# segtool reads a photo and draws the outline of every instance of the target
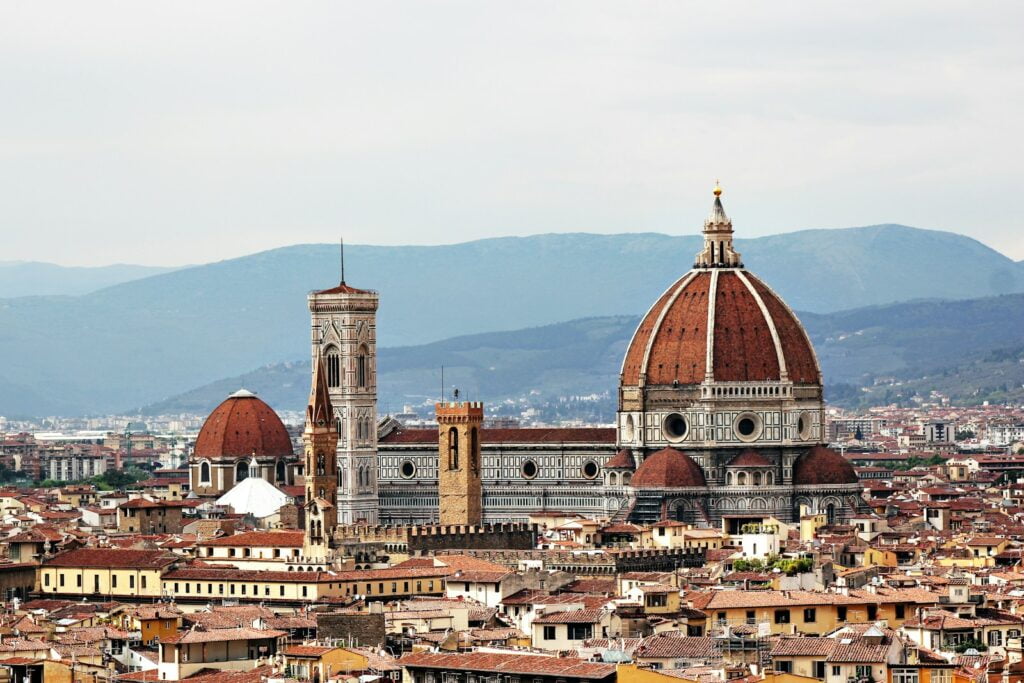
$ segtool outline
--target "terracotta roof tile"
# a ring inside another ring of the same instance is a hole
[[[407,654],[397,661],[401,666],[468,671],[481,671],[507,674],[560,676],[568,678],[603,679],[613,677],[615,673],[615,665],[587,662],[576,658],[564,657],[549,657],[536,655],[472,652],[453,654],[429,653]]]

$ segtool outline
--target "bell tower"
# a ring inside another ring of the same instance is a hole
[[[311,354],[314,366],[322,355],[327,388],[333,411],[331,421],[338,436],[335,452],[337,491],[336,502],[338,524],[359,523],[378,524],[378,497],[376,347],[376,315],[379,299],[377,292],[350,287],[343,280],[337,287],[308,294],[308,301],[311,318]]]
[[[439,522],[443,525],[479,525],[482,521],[481,457],[480,438],[483,416],[483,404],[479,402],[448,402],[435,404],[439,433],[438,489],[439,493]]]
[[[305,517],[304,558],[328,560],[330,541],[337,523],[336,494],[337,461],[335,456],[338,439],[338,435],[332,420],[333,410],[327,384],[326,372],[322,356],[318,356],[314,368],[311,394],[307,407],[304,433]]]

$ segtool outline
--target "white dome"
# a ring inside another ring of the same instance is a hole
[[[231,506],[236,514],[250,514],[257,518],[264,518],[277,512],[282,506],[291,502],[290,497],[274,485],[259,477],[248,477],[229,490],[216,501],[216,505]]]

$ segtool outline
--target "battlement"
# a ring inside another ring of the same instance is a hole
[[[428,525],[398,526],[357,524],[353,525],[340,525],[335,529],[333,537],[337,543],[349,542],[408,544],[409,551],[413,553],[444,549],[533,549],[536,545],[539,530],[536,524],[510,522],[478,525]]]
[[[443,402],[435,404],[435,411],[439,424],[448,424],[456,422],[477,421],[482,421],[484,416],[484,411],[483,402],[465,401],[467,402]]]

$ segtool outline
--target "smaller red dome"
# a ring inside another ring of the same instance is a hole
[[[751,449],[747,449],[738,456],[728,463],[727,467],[773,467],[772,463],[759,453]]]
[[[697,463],[685,454],[671,447],[667,447],[647,457],[637,469],[631,481],[632,486],[638,488],[667,488],[690,487],[706,487],[706,481],[703,471]]]
[[[607,460],[604,465],[605,469],[623,469],[634,470],[636,466],[634,458],[630,449],[621,449],[612,457]]]
[[[213,411],[203,424],[194,446],[194,456],[198,458],[233,458],[254,456],[289,456],[293,454],[291,439],[282,421],[273,409],[251,392],[242,390],[230,396]]]
[[[796,460],[793,467],[793,485],[798,486],[810,486],[848,484],[854,484],[859,482],[853,465],[843,457],[834,451],[824,446],[815,446]]]

